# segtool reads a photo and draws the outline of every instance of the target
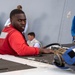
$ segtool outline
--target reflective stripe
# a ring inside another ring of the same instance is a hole
[[[0,38],[6,38],[7,34],[9,33],[5,32],[1,32]]]

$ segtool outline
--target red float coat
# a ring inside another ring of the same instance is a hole
[[[21,33],[17,30],[11,25],[8,26],[10,27],[5,27],[2,31],[0,37],[0,54],[4,54],[17,55],[21,56],[28,55],[35,55],[39,54],[39,48],[29,47],[26,42],[24,36],[21,34],[23,33]]]

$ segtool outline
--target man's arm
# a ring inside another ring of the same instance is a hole
[[[72,36],[75,36],[75,15],[72,21],[72,23],[71,32]]]
[[[26,43],[21,33],[17,32],[12,33],[14,34],[10,34],[10,36],[8,40],[11,47],[17,54],[21,56],[30,55],[36,55],[42,53],[54,53],[54,51],[49,49],[39,48],[33,47],[29,47]]]
[[[17,32],[12,32],[14,33],[10,34],[9,40],[8,38],[9,42],[9,43],[11,47],[17,54],[22,56],[25,55],[35,55],[39,54],[39,48],[29,47],[26,42],[21,33],[16,31]]]

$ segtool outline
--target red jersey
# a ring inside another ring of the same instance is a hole
[[[5,27],[1,33],[0,38],[0,54],[4,54],[17,55],[23,56],[24,55],[35,55],[39,54],[39,48],[30,47],[28,46],[22,33],[21,33],[17,30],[11,25],[7,26],[9,27]]]

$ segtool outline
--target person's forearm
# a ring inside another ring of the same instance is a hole
[[[54,53],[54,51],[50,49],[48,49],[40,48],[40,52],[39,50],[40,53],[46,53],[44,54],[49,53]]]

